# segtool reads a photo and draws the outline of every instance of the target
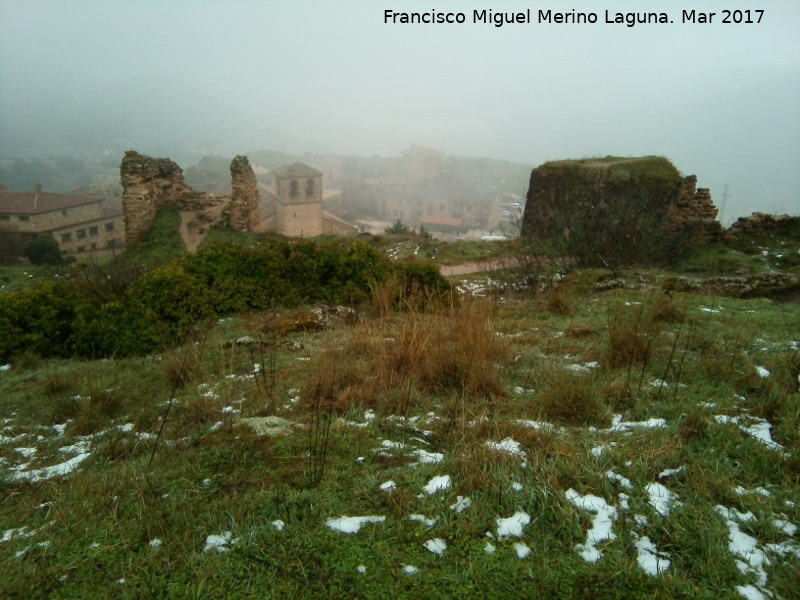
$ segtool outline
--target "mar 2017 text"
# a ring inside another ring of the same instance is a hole
[[[496,27],[515,24],[592,25],[596,24],[623,25],[630,28],[639,25],[666,24],[758,24],[764,22],[765,10],[757,9],[701,11],[697,9],[666,12],[618,12],[611,10],[596,12],[540,10],[528,9],[521,11],[503,11],[495,9],[476,9],[469,12],[446,12],[433,9],[425,12],[406,12],[387,9],[383,10],[383,24],[490,24]]]

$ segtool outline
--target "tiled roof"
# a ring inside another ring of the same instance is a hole
[[[276,177],[285,178],[297,178],[321,176],[323,173],[303,163],[295,163],[283,166],[274,170],[273,173]]]
[[[440,217],[429,215],[425,215],[419,219],[420,223],[430,225],[448,226],[455,227],[462,227],[464,223],[464,220],[460,218]]]
[[[87,204],[102,202],[103,198],[98,197],[80,196],[65,194],[59,194],[43,192],[10,192],[0,192],[0,214],[9,214],[32,215],[61,210]]]

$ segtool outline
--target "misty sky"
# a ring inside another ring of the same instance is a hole
[[[729,186],[723,221],[755,211],[800,213],[800,8],[798,0],[725,1],[623,0],[584,1],[448,0],[237,1],[184,0],[90,1],[0,0],[0,159],[107,149],[118,154],[130,147],[149,154],[168,144],[181,144],[204,152],[230,155],[265,148],[283,151],[393,156],[414,142],[451,154],[509,159],[534,166],[547,160],[611,155],[665,155],[685,174],[697,174],[699,186],[711,188],[717,206],[723,208],[723,189]],[[467,16],[466,24],[383,24],[385,11],[461,11]],[[531,8],[531,24],[472,24],[472,10],[517,11]],[[666,12],[675,23],[626,25],[604,23],[606,12]],[[537,24],[539,10],[596,12],[597,24]],[[760,24],[722,24],[722,9],[764,9]],[[681,24],[682,8],[717,12],[713,24]]]

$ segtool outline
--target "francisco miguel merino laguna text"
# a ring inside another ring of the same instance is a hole
[[[423,12],[399,12],[388,9],[384,11],[384,24],[464,24],[468,18],[464,12],[441,12],[434,10]],[[485,9],[472,11],[472,23],[492,24],[496,27],[501,27],[506,24],[523,23],[531,23],[531,9],[515,12],[502,12]],[[632,12],[622,13],[605,10],[605,24],[624,24],[628,27],[632,27],[637,24],[654,23],[671,23],[667,14],[663,12]],[[537,10],[538,23],[575,24],[597,24],[599,20],[597,13],[593,12],[580,12],[573,10],[565,12],[561,12],[549,10]]]

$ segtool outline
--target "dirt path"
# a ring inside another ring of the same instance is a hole
[[[492,271],[504,268],[508,264],[501,259],[478,261],[466,262],[453,265],[440,265],[440,271],[443,276],[453,276]]]
[[[226,205],[220,205],[203,210],[198,210],[180,211],[180,220],[179,232],[186,248],[189,253],[194,253],[208,233],[209,228],[221,219],[222,212]]]

